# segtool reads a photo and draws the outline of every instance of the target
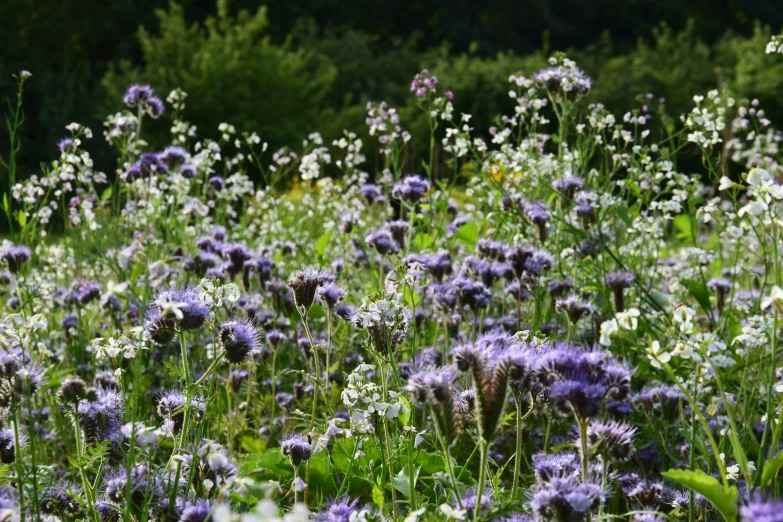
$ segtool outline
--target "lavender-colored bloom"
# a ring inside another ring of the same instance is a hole
[[[462,507],[469,513],[473,513],[476,507],[476,505],[479,501],[476,489],[474,488],[469,488],[462,493],[461,500]],[[490,510],[493,504],[493,491],[491,490],[485,489],[482,493],[480,501],[480,512],[482,512]],[[458,509],[459,505],[457,502],[453,502],[451,506]]]
[[[380,187],[374,184],[365,184],[360,187],[360,191],[363,197],[371,204],[383,201],[383,196]]]
[[[634,504],[645,510],[665,510],[668,506],[668,501],[672,496],[670,488],[659,482],[655,482],[646,478],[642,478],[636,482],[623,488],[623,494]]]
[[[730,293],[732,289],[732,283],[728,280],[721,278],[714,278],[708,281],[707,286],[710,290],[716,293],[718,310],[722,314],[725,306],[726,298]]]
[[[9,272],[16,275],[20,270],[22,265],[30,259],[31,255],[31,251],[28,247],[11,245],[12,246],[5,247],[0,250],[0,258],[7,264]]]
[[[437,370],[423,370],[411,376],[406,387],[411,396],[412,402],[421,405],[430,405],[433,413],[433,419],[437,424],[438,432],[445,442],[450,446],[456,443],[462,428],[458,402],[453,384],[457,377],[455,372],[448,367]]]
[[[536,226],[538,237],[542,244],[545,242],[548,234],[547,229],[547,225],[552,215],[543,203],[527,203],[524,207],[524,213],[528,220]]]
[[[558,297],[569,291],[573,288],[573,282],[569,279],[565,279],[563,280],[553,280],[548,284],[547,291],[550,295],[554,297]]]
[[[392,189],[392,195],[396,198],[411,203],[415,203],[421,200],[430,189],[430,182],[425,178],[416,174],[409,174],[400,182],[394,185]]]
[[[0,430],[0,463],[7,464],[13,464],[15,461],[15,435],[13,430],[9,429]]]
[[[158,346],[166,346],[170,344],[176,335],[175,327],[176,327],[175,317],[171,314],[163,314],[157,308],[152,308],[146,313],[144,327],[147,335],[154,344]]]
[[[446,275],[452,273],[452,263],[450,255],[446,250],[435,253],[426,255],[421,257],[420,262],[428,272],[432,274],[435,279],[440,283]]]
[[[400,247],[399,243],[394,238],[392,234],[389,230],[379,229],[368,235],[365,239],[366,243],[371,245],[380,255],[393,254],[399,251]]]
[[[108,440],[113,441],[119,441],[121,436],[120,430],[122,423],[123,404],[122,395],[113,390],[106,390],[99,388],[93,400],[84,399],[79,404],[76,412],[84,434],[85,442],[93,444]]]
[[[600,486],[592,483],[582,483],[574,477],[556,478],[544,484],[539,485],[530,500],[530,505],[537,519],[542,521],[563,522],[577,522],[589,520],[588,512],[597,508],[603,501],[605,496]]]
[[[453,281],[453,285],[457,288],[457,293],[460,304],[467,306],[474,311],[486,308],[489,306],[492,293],[484,284],[473,281],[464,275],[456,277]]]
[[[42,514],[62,520],[74,520],[78,518],[82,518],[85,514],[80,504],[72,495],[68,493],[64,487],[52,487],[41,492],[40,502],[39,506]]]
[[[438,84],[438,80],[428,69],[423,69],[422,71],[415,75],[411,83],[410,90],[416,97],[421,98],[426,96],[429,94],[435,94],[437,91],[436,85]],[[453,94],[446,90],[446,96],[453,100]]]
[[[168,146],[159,155],[159,160],[167,165],[170,171],[185,163],[190,159],[190,155],[184,148],[177,146]]]
[[[213,508],[211,504],[206,500],[200,499],[193,503],[186,504],[180,515],[179,522],[210,522],[212,519],[211,513]]]
[[[607,286],[612,290],[613,294],[616,312],[620,312],[624,311],[624,296],[625,290],[631,286],[637,277],[633,273],[626,271],[614,271],[607,274],[606,279]]]
[[[73,299],[78,303],[82,305],[88,304],[90,302],[100,298],[102,289],[102,285],[94,282],[84,282],[77,285],[72,292]]]
[[[64,153],[70,151],[73,144],[73,139],[70,137],[65,137],[58,141],[57,146],[61,153]]]
[[[246,361],[249,356],[259,350],[259,342],[260,334],[252,323],[245,321],[228,321],[221,324],[218,339],[224,356],[229,363],[234,364],[241,364]]]
[[[352,321],[357,311],[355,307],[346,304],[342,304],[336,306],[334,310],[336,315],[346,322]]]
[[[341,288],[329,282],[319,289],[318,294],[319,299],[330,309],[334,309],[335,305],[341,301],[342,301],[345,295],[345,291]]]
[[[209,313],[209,308],[206,304],[202,302],[198,294],[193,289],[175,289],[164,291],[159,293],[154,302],[160,312],[164,316],[173,316],[174,323],[181,329],[187,331],[191,331],[199,329],[205,322]]]
[[[589,302],[583,301],[581,297],[575,294],[570,294],[569,296],[562,298],[556,299],[556,310],[560,313],[565,313],[567,316],[570,323],[574,326],[583,316],[592,314],[594,310],[593,306]]]
[[[298,467],[301,462],[304,462],[309,460],[312,454],[312,444],[299,434],[292,434],[280,441],[282,454],[289,457],[293,466]]]
[[[620,422],[614,421],[603,422],[593,421],[587,426],[587,437],[588,447],[592,447],[599,453],[619,461],[624,461],[629,459],[633,451],[633,438],[636,433],[636,428]]]
[[[572,176],[568,176],[554,181],[552,185],[554,189],[564,194],[567,200],[573,200],[575,194],[584,187],[584,180],[578,177]]]
[[[312,515],[311,522],[350,522],[352,514],[365,509],[363,506],[358,506],[359,497],[352,499],[347,496],[339,500],[333,500],[323,510]]]
[[[138,107],[139,111],[149,114],[153,118],[158,118],[163,114],[165,107],[161,99],[154,95],[153,89],[148,85],[132,84],[126,92],[123,98],[123,102],[129,107]]]
[[[503,261],[505,258],[507,247],[501,242],[485,238],[480,238],[475,249],[484,257],[489,259]]]
[[[574,102],[586,95],[591,89],[592,84],[590,78],[580,69],[574,66],[559,66],[542,69],[534,75],[534,79],[539,87],[546,89],[556,100],[561,102],[566,100]]]
[[[568,347],[561,347],[543,354],[537,361],[537,374],[539,381],[548,389],[550,397],[561,412],[567,414],[572,413],[582,420],[594,417],[599,413],[600,407],[605,400],[623,400],[630,391],[630,371],[616,363],[607,359],[605,355],[599,352],[583,351]]]
[[[576,211],[577,216],[585,225],[589,225],[595,222],[596,218],[595,210],[591,204],[585,199],[580,199],[577,204]]]
[[[685,397],[680,390],[673,386],[667,386],[666,385],[649,387],[644,389],[633,397],[632,401],[635,406],[640,407],[644,410],[646,414],[656,418],[663,418],[669,420],[673,420],[679,416],[679,406],[680,402],[685,401]]]

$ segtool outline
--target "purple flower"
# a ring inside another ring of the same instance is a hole
[[[119,441],[121,437],[120,429],[122,424],[121,416],[123,412],[122,395],[116,391],[98,388],[96,396],[93,400],[84,399],[79,404],[76,412],[87,443],[94,444],[104,441]]]
[[[8,270],[13,274],[18,273],[24,263],[30,259],[31,255],[31,251],[28,247],[11,245],[0,249],[0,257],[8,266]]]
[[[363,506],[358,506],[359,498],[350,499],[349,497],[345,497],[339,500],[332,500],[322,511],[312,514],[311,522],[350,522],[352,514],[365,509]]]
[[[437,91],[436,85],[438,84],[438,79],[429,70],[425,69],[415,75],[411,83],[410,90],[416,97],[420,98],[424,97],[428,94],[435,94]],[[446,91],[445,95],[451,99],[453,99],[453,95],[450,91]]]
[[[198,294],[193,289],[176,289],[164,291],[159,293],[154,302],[162,317],[170,316],[176,325],[181,329],[185,331],[191,331],[199,329],[205,323],[210,310],[208,306],[202,302]]]
[[[322,286],[326,281],[324,274],[320,271],[313,269],[306,269],[295,274],[289,281],[288,286],[292,289],[296,306],[302,309],[305,313],[309,310],[313,303],[315,298],[317,289]]]
[[[218,334],[218,339],[224,356],[229,363],[237,365],[246,361],[249,356],[259,350],[259,342],[260,334],[252,323],[245,321],[228,321],[221,324]]]
[[[133,84],[127,90],[123,98],[123,102],[129,107],[137,107],[140,112],[149,114],[152,118],[157,118],[163,114],[165,108],[163,103],[154,93],[153,89],[148,85]]]
[[[301,462],[304,462],[309,460],[312,454],[312,444],[299,434],[292,434],[280,441],[282,454],[289,457],[293,466],[298,467]]]
[[[554,181],[552,185],[553,188],[564,194],[568,201],[573,200],[573,199],[577,191],[583,188],[585,183],[581,178],[573,176],[567,176]]]
[[[416,174],[408,174],[402,181],[394,185],[392,189],[392,195],[396,198],[411,203],[415,203],[421,200],[430,189],[430,182],[425,178]]]
[[[360,187],[360,191],[363,197],[371,204],[378,202],[382,202],[384,198],[383,197],[381,190],[377,185],[373,184],[365,184]]]
[[[583,316],[592,314],[594,310],[593,306],[589,302],[583,301],[581,297],[575,294],[570,294],[569,296],[562,298],[556,299],[556,310],[560,313],[565,313],[567,316],[570,323],[574,326]]]
[[[633,273],[626,271],[614,271],[607,274],[606,279],[607,286],[612,290],[613,294],[616,312],[620,312],[624,311],[624,291],[632,285],[636,278],[636,277]]]
[[[394,238],[391,232],[385,229],[380,229],[373,232],[366,237],[365,241],[375,249],[380,255],[393,254],[399,251],[400,247],[399,243]]]
[[[341,288],[329,282],[319,289],[318,294],[320,300],[330,309],[334,309],[335,305],[341,301],[342,301],[345,295],[345,291]]]
[[[546,89],[556,100],[561,102],[567,100],[572,102],[576,101],[591,91],[591,79],[580,69],[574,66],[559,66],[542,69],[534,75],[534,79],[539,87]]]

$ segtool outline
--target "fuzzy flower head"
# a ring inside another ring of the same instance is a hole
[[[259,351],[259,344],[260,334],[257,328],[249,321],[228,321],[221,324],[218,335],[218,339],[224,356],[229,363],[237,365],[245,362],[250,355]]]
[[[29,260],[31,256],[31,250],[25,246],[10,245],[0,249],[0,258],[8,265],[8,271],[14,274],[19,272],[23,264]]]
[[[547,388],[550,397],[561,412],[565,414],[573,413],[578,419],[592,418],[598,415],[601,405],[607,400],[621,401],[626,399],[630,391],[630,382],[631,372],[600,352],[584,351],[568,346],[563,346],[546,353],[537,362],[539,382]]]
[[[417,203],[426,195],[430,188],[430,182],[425,178],[417,174],[408,174],[402,181],[394,185],[392,189],[392,195],[396,198],[411,203]]]
[[[293,466],[298,467],[300,463],[308,461],[311,457],[312,453],[312,444],[299,434],[292,434],[280,441],[282,455],[289,457]]]
[[[534,75],[534,79],[537,85],[548,92],[556,102],[561,103],[566,101],[575,102],[590,92],[592,85],[591,79],[572,61],[564,57],[555,57],[549,60],[552,66],[541,70]]]
[[[326,281],[324,274],[320,271],[315,269],[307,269],[298,272],[289,280],[288,285],[293,290],[294,300],[295,304],[303,314],[306,314],[313,304],[318,288],[324,285]]]
[[[189,289],[176,289],[164,291],[158,294],[154,302],[161,316],[168,316],[173,320],[173,324],[179,329],[183,331],[192,331],[197,330],[203,326],[210,312],[209,306],[203,302],[199,294],[196,290],[188,288]]]
[[[154,91],[149,85],[133,84],[127,90],[123,98],[123,102],[130,108],[136,108],[140,113],[149,115],[153,118],[157,118],[161,116],[165,109],[163,101],[155,95]]]
[[[584,301],[578,294],[571,294],[563,298],[556,299],[556,310],[561,313],[565,313],[569,321],[572,325],[576,325],[580,319],[587,315],[592,314],[594,310],[593,306],[588,302]]]
[[[783,522],[783,501],[775,500],[771,500],[766,502],[756,498],[746,505],[740,508],[740,522]]]

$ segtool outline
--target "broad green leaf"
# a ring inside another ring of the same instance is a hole
[[[322,257],[328,245],[332,235],[332,231],[327,231],[319,237],[320,238],[316,241],[315,248],[315,252],[318,257]]]
[[[475,246],[478,241],[479,237],[479,231],[478,227],[474,221],[470,221],[460,227],[457,231],[455,235],[456,238],[471,247]]]
[[[412,246],[418,251],[424,250],[430,247],[434,242],[434,238],[430,235],[426,233],[417,233],[412,241]]]
[[[709,314],[711,310],[710,294],[706,286],[703,282],[690,279],[682,279],[680,282],[697,301],[705,313]]]
[[[670,296],[661,292],[655,290],[651,290],[650,295],[654,302],[660,307],[664,309],[668,307],[670,300]]]
[[[310,481],[308,485],[310,487],[321,489],[326,496],[334,496],[337,491],[337,487],[331,467],[329,456],[327,452],[323,451],[312,456],[310,460]]]
[[[403,289],[403,300],[405,304],[409,307],[415,306],[418,307],[421,301],[419,294],[414,291],[412,292],[409,286],[406,285]]]
[[[673,223],[678,232],[677,237],[679,239],[688,239],[692,238],[693,228],[693,224],[689,215],[685,214],[681,214],[674,217]]]
[[[17,219],[20,225],[20,226],[24,227],[27,223],[27,217],[26,213],[22,210],[19,210],[17,214]]]
[[[392,480],[394,488],[401,493],[407,498],[411,497],[410,479],[410,475],[407,474],[407,468],[403,468]],[[416,468],[414,474],[414,488],[420,472],[420,468]]]
[[[102,192],[101,199],[102,203],[107,201],[111,198],[112,194],[112,187],[108,187]]]
[[[763,469],[761,481],[761,486],[766,487],[774,479],[778,472],[783,466],[783,452],[780,452],[772,459],[768,461],[765,465]]]
[[[258,454],[263,453],[266,449],[266,441],[256,438],[246,436],[242,438],[242,447],[247,453],[252,454]]]
[[[710,501],[718,510],[727,522],[736,522],[738,512],[737,505],[737,490],[735,486],[730,487],[728,490],[723,487],[717,479],[701,470],[686,470],[673,469],[662,473],[664,477],[681,484],[702,495]]]
[[[240,464],[239,472],[244,476],[252,474],[271,474],[267,476],[282,475],[288,478],[293,476],[293,468],[288,458],[282,455],[280,448],[270,448],[262,454],[258,455],[248,455]]]

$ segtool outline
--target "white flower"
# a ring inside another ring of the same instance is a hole
[[[622,328],[635,331],[638,327],[638,319],[640,316],[640,312],[637,308],[632,308],[624,312],[620,312],[616,315],[618,324]]]
[[[774,302],[783,301],[783,289],[776,285],[772,287],[769,295],[761,300],[760,308],[763,310],[767,309]]]
[[[447,520],[465,520],[466,514],[466,510],[462,509],[458,509],[454,508],[448,504],[443,503],[439,507],[440,511],[445,515]]]
[[[693,309],[683,305],[674,309],[673,314],[674,323],[679,325],[679,332],[687,334],[693,332],[694,326],[692,320],[696,315],[696,313]]]
[[[721,192],[732,188],[741,188],[741,186],[735,183],[729,178],[726,176],[722,176],[720,179],[720,183],[718,188]]]
[[[404,522],[417,522],[419,516],[425,512],[427,508],[421,508],[417,510],[410,512],[406,518],[405,517]]]
[[[658,341],[653,341],[649,349],[648,357],[650,360],[652,366],[656,368],[661,368],[663,364],[669,362],[671,358],[671,354],[667,352],[663,349]]]
[[[618,323],[616,319],[610,319],[612,320],[605,321],[601,323],[600,332],[600,344],[607,347],[611,345],[611,334],[619,330]]]

